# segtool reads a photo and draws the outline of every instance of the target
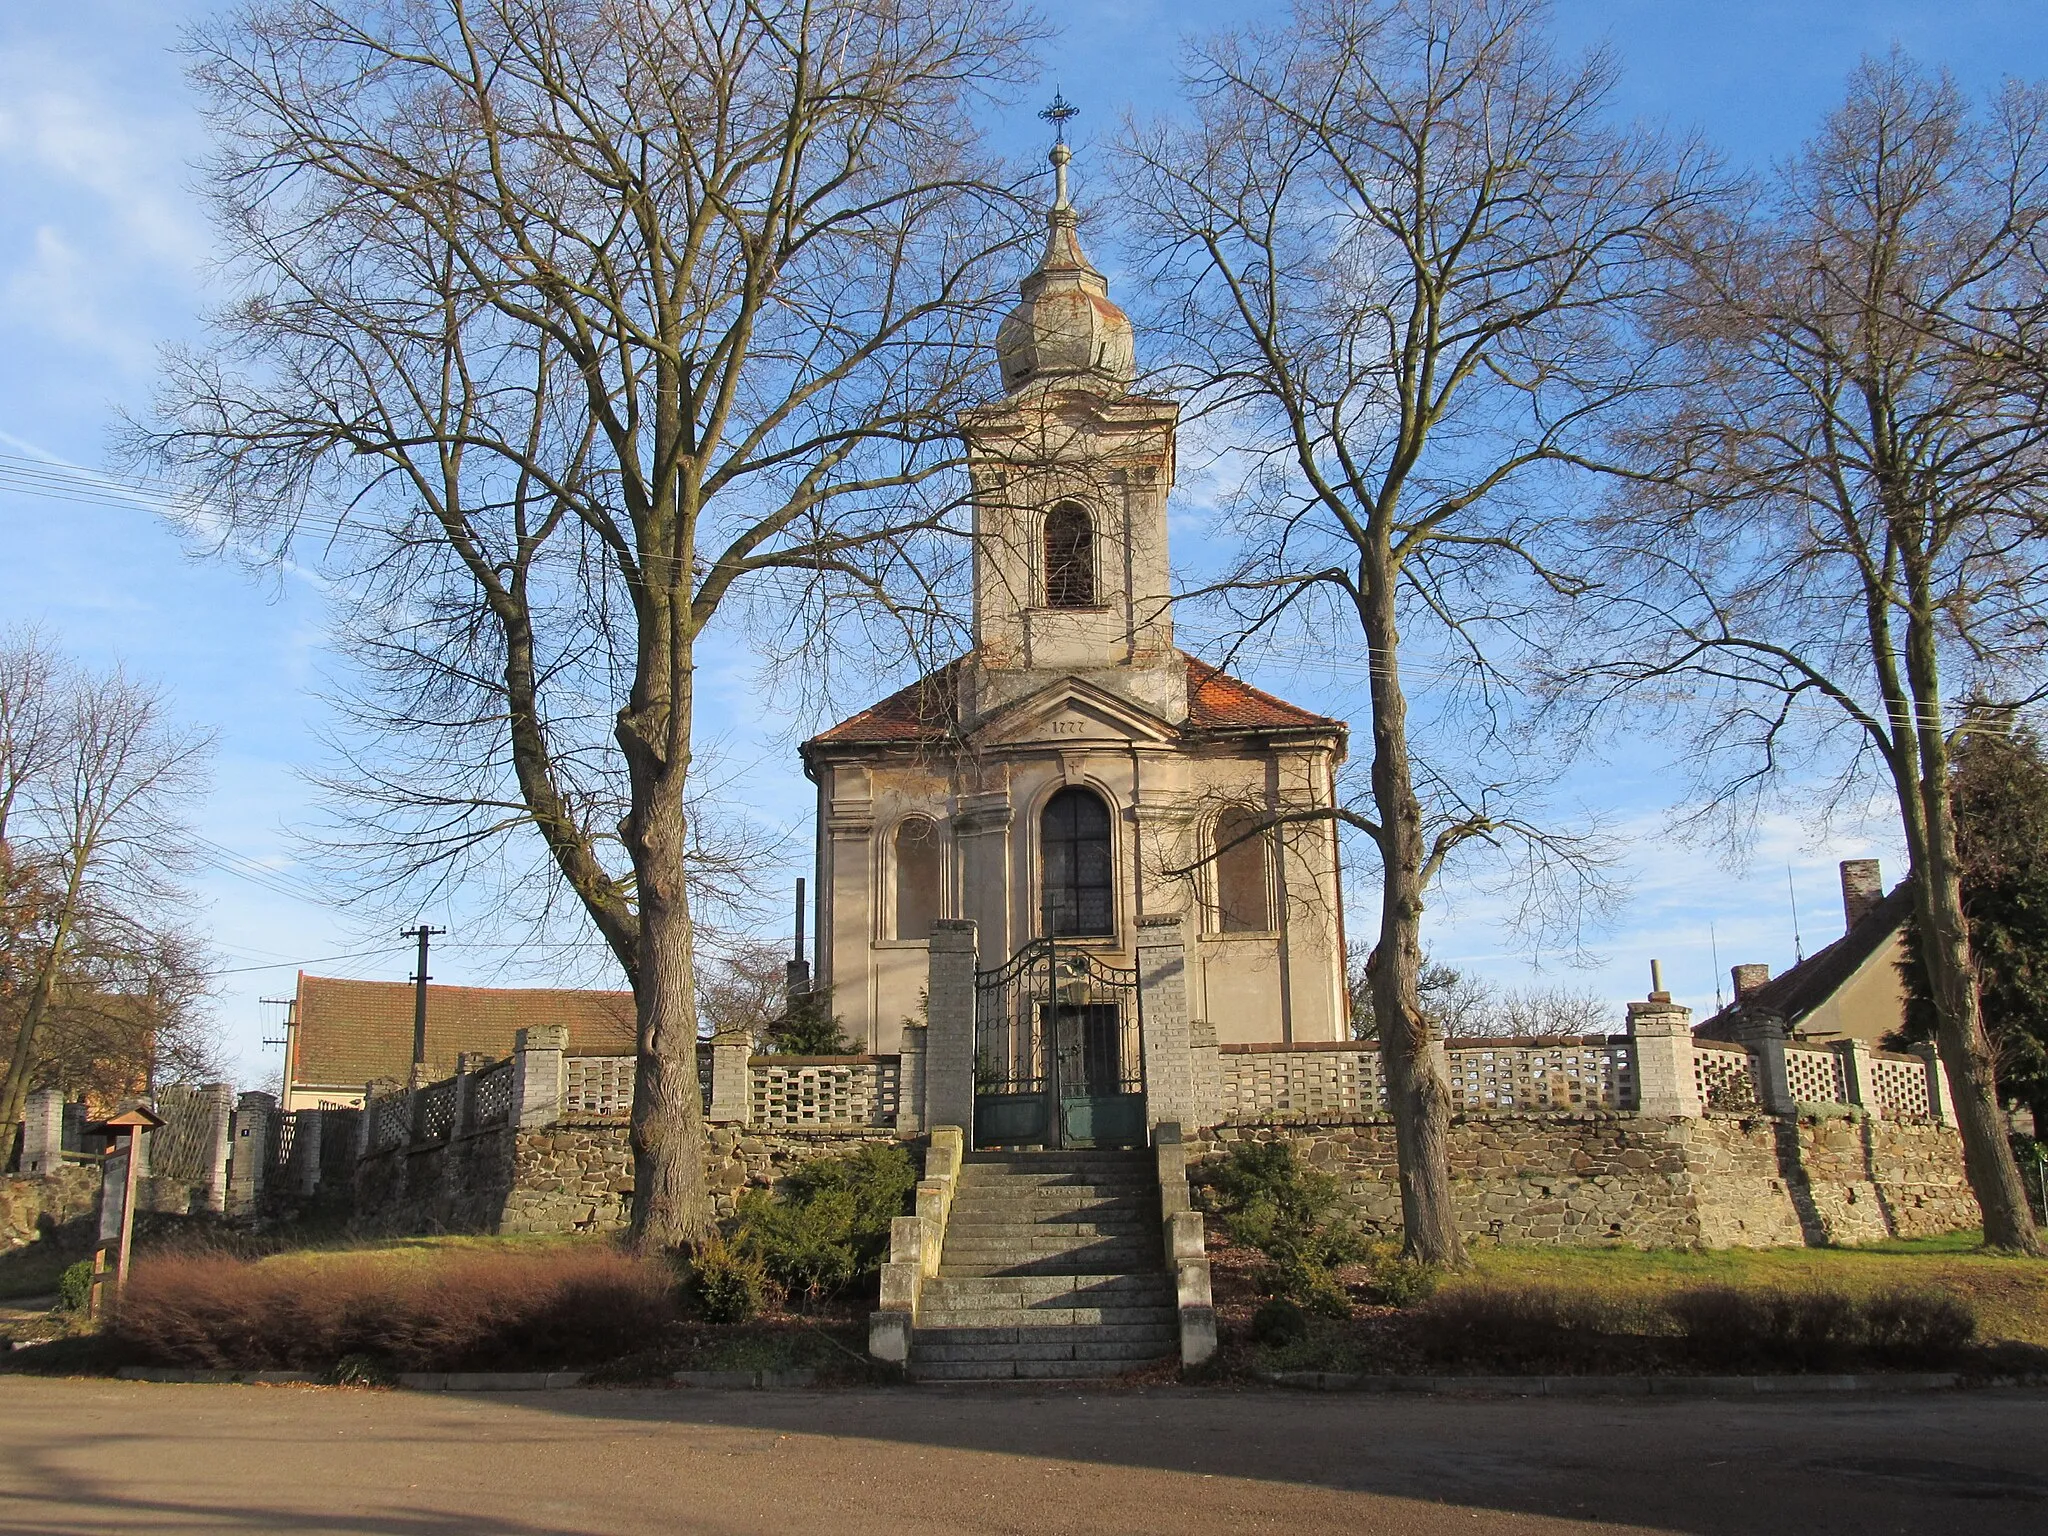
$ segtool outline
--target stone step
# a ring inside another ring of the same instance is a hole
[[[1108,1231],[1082,1230],[1084,1224],[970,1223],[948,1228],[941,1259],[977,1251],[1060,1251],[1118,1253],[1155,1258],[1163,1249],[1158,1231],[1127,1227]]]
[[[1079,1327],[1089,1329],[1105,1327],[1152,1326],[1170,1320],[1177,1329],[1177,1310],[1156,1304],[1079,1306],[1068,1308],[1035,1305],[1030,1307],[919,1307],[917,1333],[929,1328],[950,1329]]]
[[[1016,1343],[964,1344],[913,1339],[910,1361],[917,1364],[958,1361],[1044,1360],[1127,1361],[1136,1364],[1158,1359],[1172,1352],[1166,1342],[1117,1343],[1096,1341],[1055,1343],[1050,1341],[1028,1340]]]
[[[1132,1272],[1090,1277],[1060,1276],[1011,1276],[969,1277],[940,1275],[926,1281],[921,1294],[926,1304],[981,1302],[1000,1299],[1006,1304],[1033,1304],[1043,1301],[1057,1301],[1068,1305],[1132,1304],[1134,1298],[1168,1302],[1175,1296],[1172,1279],[1162,1271]]]
[[[963,1168],[1010,1168],[1033,1169],[1079,1167],[1109,1167],[1148,1170],[1156,1167],[1153,1151],[1136,1149],[1074,1148],[1057,1150],[985,1149],[964,1153]]]
[[[1037,1204],[1064,1200],[1075,1203],[1117,1202],[1158,1207],[1157,1187],[1144,1184],[1017,1179],[1013,1180],[976,1182],[962,1181],[956,1189],[954,1203],[971,1205],[987,1203]]]
[[[1122,1375],[1151,1362],[1065,1359],[1061,1360],[1019,1360],[910,1362],[906,1371],[911,1379],[925,1381],[1060,1380],[1095,1379]]]
[[[1136,1266],[1126,1261],[1105,1261],[1067,1254],[1051,1254],[1018,1258],[948,1262],[941,1271],[948,1278],[1066,1277],[1073,1278],[1100,1278],[1133,1272]]]
[[[1163,1245],[1159,1227],[1124,1223],[1064,1223],[973,1222],[948,1226],[944,1250],[946,1254],[993,1247],[1077,1248],[1086,1245],[1109,1244],[1159,1251]]]
[[[921,1320],[913,1334],[913,1349],[931,1345],[1026,1345],[1037,1348],[1083,1344],[1164,1346],[1172,1345],[1178,1337],[1177,1321],[1164,1312],[1154,1321],[1090,1325],[1050,1324],[956,1324],[934,1325]]]
[[[1072,1188],[1035,1188],[1027,1191],[997,1190],[976,1187],[957,1192],[950,1208],[954,1211],[1011,1210],[1037,1213],[1059,1211],[1121,1213],[1158,1218],[1161,1203],[1154,1193],[1096,1195]]]

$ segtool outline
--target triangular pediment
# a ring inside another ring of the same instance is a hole
[[[1175,726],[1130,700],[1076,677],[1061,679],[1033,693],[1012,701],[977,722],[970,734],[977,746],[1070,746],[1089,744],[1174,743],[1179,738]]]

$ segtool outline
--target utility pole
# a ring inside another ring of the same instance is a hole
[[[279,1103],[287,1111],[291,1109],[291,1087],[294,1063],[294,1030],[296,1022],[296,997],[284,998],[263,997],[258,1001],[265,1005],[280,1005],[285,1007],[284,1033],[281,1038],[264,1037],[261,1042],[264,1047],[281,1046],[284,1052]]]
[[[426,1027],[429,948],[431,936],[445,935],[446,929],[429,927],[423,923],[416,928],[402,931],[400,936],[416,939],[418,946],[416,972],[412,979],[415,984],[414,1041],[411,1087],[423,1087],[426,1081]]]

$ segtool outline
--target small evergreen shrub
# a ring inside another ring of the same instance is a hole
[[[774,1050],[779,1054],[803,1056],[831,1056],[851,1053],[851,1046],[844,1034],[840,1017],[832,1012],[830,987],[821,987],[792,996],[782,1017],[770,1026],[767,1033]]]
[[[92,1265],[90,1260],[81,1260],[65,1268],[58,1279],[59,1307],[68,1312],[84,1312],[89,1306],[92,1281]]]
[[[1250,1328],[1253,1339],[1266,1345],[1284,1345],[1304,1337],[1308,1330],[1308,1316],[1300,1305],[1284,1296],[1274,1296],[1265,1301],[1253,1315]]]
[[[1297,1160],[1292,1146],[1284,1142],[1252,1143],[1236,1143],[1226,1157],[1209,1168],[1204,1179],[1211,1203],[1233,1240],[1257,1249],[1270,1261],[1258,1271],[1257,1282],[1269,1293],[1288,1298],[1315,1316],[1345,1316],[1351,1311],[1349,1298],[1333,1274],[1335,1267],[1365,1257],[1368,1247],[1349,1217],[1340,1208],[1341,1192],[1334,1178]]]
[[[688,1287],[699,1311],[707,1321],[720,1324],[737,1324],[751,1321],[765,1310],[771,1298],[771,1283],[766,1268],[757,1256],[738,1253],[719,1240],[703,1246],[690,1260]]]
[[[1400,1308],[1425,1300],[1436,1292],[1440,1277],[1436,1267],[1408,1257],[1394,1244],[1372,1244],[1366,1256],[1370,1271],[1364,1287],[1365,1299],[1375,1304]]]
[[[857,1282],[878,1273],[887,1254],[893,1218],[904,1213],[918,1176],[905,1150],[893,1145],[871,1144],[847,1156],[813,1160],[792,1173],[777,1192],[754,1190],[740,1197],[733,1243],[734,1252],[758,1260],[768,1275],[794,1295],[812,1301],[841,1294]]]

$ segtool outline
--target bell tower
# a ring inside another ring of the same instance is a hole
[[[996,344],[1005,399],[963,416],[974,502],[974,651],[962,711],[970,723],[1065,676],[1079,676],[1177,725],[1188,716],[1186,667],[1173,642],[1165,505],[1173,479],[1177,405],[1135,393],[1134,331],[1126,314],[1108,298],[1108,282],[1083,254],[1067,184],[1072,152],[1060,137],[1049,153],[1056,179],[1044,255],[1020,284],[1020,302],[999,328]],[[1049,115],[1062,130],[1070,110],[1058,101]]]

